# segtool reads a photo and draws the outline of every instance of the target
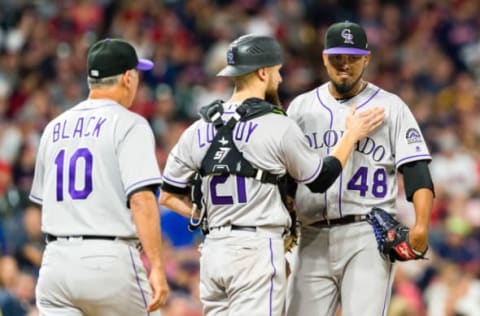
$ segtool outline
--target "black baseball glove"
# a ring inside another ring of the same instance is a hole
[[[289,200],[290,207],[287,207],[288,210],[291,218],[292,223],[289,229],[289,233],[284,239],[284,248],[285,252],[291,252],[294,247],[298,244],[300,235],[300,223],[297,219],[293,198],[289,196],[287,196],[287,200]]]
[[[284,246],[285,252],[291,252],[294,247],[298,244],[300,235],[300,223],[297,219],[295,206],[294,199],[297,187],[296,182],[288,174],[281,178],[278,184],[282,200],[288,211],[291,218],[291,225],[289,228],[289,233],[284,239]]]
[[[395,260],[402,261],[425,259],[425,253],[427,252],[428,248],[423,252],[415,251],[411,246],[408,239],[409,232],[409,228],[401,224],[390,214],[383,209],[374,207],[367,216],[367,220],[373,227],[379,250],[382,255],[389,257],[392,262],[397,261]]]

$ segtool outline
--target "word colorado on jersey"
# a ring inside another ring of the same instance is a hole
[[[316,149],[325,147],[330,148],[334,147],[343,134],[343,131],[328,130],[320,136],[320,133],[314,132],[308,135],[306,134],[305,136],[308,142],[309,146]],[[374,139],[370,137],[366,137],[356,143],[354,150],[363,154],[367,155],[371,155],[372,159],[377,162],[382,160],[384,158],[386,151],[384,146],[376,143]]]

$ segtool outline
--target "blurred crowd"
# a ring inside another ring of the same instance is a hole
[[[407,103],[419,122],[434,158],[430,166],[435,185],[436,197],[431,223],[429,260],[398,264],[389,316],[480,316],[480,3],[476,0],[411,0],[399,1],[365,0],[136,0],[0,0],[0,308],[4,316],[36,315],[34,288],[45,243],[40,228],[41,210],[28,202],[37,146],[42,131],[48,121],[87,96],[85,51],[96,40],[107,37],[120,37],[132,42],[140,56],[154,60],[155,68],[145,74],[132,109],[148,119],[155,133],[159,166],[164,167],[166,156],[186,126],[196,119],[199,107],[215,99],[229,98],[232,85],[228,79],[215,77],[215,73],[224,65],[226,48],[231,40],[245,33],[261,33],[275,36],[282,44],[286,53],[280,96],[286,108],[293,97],[324,82],[327,78],[321,60],[324,32],[330,23],[345,20],[357,21],[366,29],[373,56],[366,75],[368,80],[400,96]],[[161,209],[167,271],[172,293],[163,312],[164,316],[195,316],[201,314],[198,292],[198,246],[202,238],[199,233],[191,233],[186,229],[188,220],[169,210]],[[399,216],[404,223],[410,224],[415,220],[412,205],[406,202],[401,184],[398,199]]]

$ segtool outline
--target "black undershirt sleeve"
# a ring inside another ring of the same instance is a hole
[[[130,193],[127,197],[127,207],[130,208],[130,199],[132,195],[138,192],[145,191],[150,191],[155,194],[156,194],[157,191],[159,187],[159,185],[148,185],[136,189],[131,192]]]
[[[399,170],[403,175],[405,191],[406,195],[406,199],[411,202],[413,198],[415,191],[421,188],[425,188],[430,189],[434,194],[434,187],[433,183],[428,166],[428,160],[421,160],[407,163],[401,166]]]
[[[162,191],[168,192],[170,193],[182,195],[186,195],[190,194],[190,187],[188,187],[182,188],[171,185],[167,183],[163,182],[162,186],[161,187]]]
[[[323,193],[330,187],[340,174],[342,170],[341,162],[335,157],[331,156],[328,156],[323,159],[323,165],[320,173],[315,180],[310,183],[306,184],[309,189],[313,192],[318,193]]]

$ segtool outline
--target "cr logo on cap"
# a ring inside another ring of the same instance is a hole
[[[353,45],[354,44],[353,39],[353,34],[352,34],[350,29],[343,29],[341,33],[342,38],[344,38],[344,43]]]
[[[231,50],[230,49],[227,53],[227,64],[229,65],[233,65],[235,64],[234,55],[233,51]]]

